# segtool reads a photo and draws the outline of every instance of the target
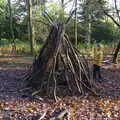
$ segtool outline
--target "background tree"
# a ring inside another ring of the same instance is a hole
[[[28,35],[30,43],[30,51],[33,56],[34,50],[34,40],[35,42],[34,37],[33,26],[32,13],[32,0],[27,0],[28,16]]]
[[[4,20],[2,19],[5,19],[5,13],[6,1],[2,0],[0,2],[0,44],[1,46],[1,42],[2,34],[3,34],[2,30],[4,26],[4,21],[3,23]]]
[[[86,30],[86,39],[89,43],[91,39],[92,29],[94,24],[98,22],[102,19],[103,19],[103,15],[104,15],[102,11],[101,12],[101,8],[99,3],[98,1],[100,0],[91,0],[93,1],[89,0],[86,0],[80,4],[80,7],[82,7],[82,9],[80,9],[79,14],[80,14],[79,19],[79,20],[83,22],[84,27]],[[103,6],[104,8],[105,2],[104,0],[103,0],[101,2],[102,7]]]
[[[77,29],[77,25],[78,21],[77,18],[78,20],[77,16],[78,18],[77,13],[77,11],[78,7],[77,9],[78,0],[75,0],[75,10],[76,8],[75,15],[75,45],[77,48],[77,35],[78,37],[77,32],[78,34]]]
[[[78,0],[77,3],[77,22],[76,22],[75,15],[73,17],[70,23],[67,27],[66,31],[69,35],[71,41],[75,44],[75,32],[76,28],[74,23],[78,23],[75,25],[77,25],[77,44],[87,41],[89,35],[92,41],[94,39],[98,42],[105,41],[106,43],[110,43],[114,39],[118,39],[119,37],[119,31],[115,25],[106,17],[105,16],[103,9],[108,13],[108,9],[105,8],[107,3],[102,0],[102,3],[101,2],[100,4],[98,0],[89,1],[83,0],[84,1]],[[56,21],[61,21],[61,17],[64,13],[64,21],[67,19],[68,15],[68,9],[65,7],[70,4],[73,9],[71,10],[75,9],[75,1],[77,0],[74,0],[74,4],[71,4],[71,0],[66,1],[65,0],[63,5],[64,9],[63,11],[62,7],[61,2],[56,2],[58,3],[38,0],[34,0],[33,2],[32,0],[32,22],[33,34],[34,41],[36,41],[38,45],[34,48],[38,50],[39,48],[46,39],[50,30],[49,23],[44,17],[44,11],[48,11],[47,12],[52,20],[54,19]],[[28,40],[28,13],[27,4],[26,0],[12,0],[11,9],[12,7],[12,15],[13,27],[14,37],[17,44],[18,40],[20,42],[26,43],[29,45],[28,42],[30,42],[30,40]],[[1,12],[0,20],[1,26],[1,39],[5,38],[7,42],[10,37],[10,33],[11,34],[8,28],[9,24],[9,18],[10,20],[8,5],[5,1],[1,3],[2,8],[4,12]],[[90,30],[91,32],[88,36],[88,24],[89,14],[91,15],[91,19],[90,22],[91,26]],[[28,53],[30,48],[31,47],[28,46]],[[111,11],[109,10],[110,15],[111,15]],[[115,34],[115,31],[117,31],[117,34]],[[24,45],[22,46],[26,49]],[[102,8],[100,5],[102,4]],[[102,30],[100,33],[100,29]]]
[[[15,38],[14,34],[13,25],[13,18],[11,4],[11,0],[8,0],[9,14],[9,19],[10,31],[10,35],[11,41],[10,39],[12,46],[12,52],[14,53],[16,50]]]
[[[111,9],[107,9],[107,10],[102,7],[103,10],[106,16],[107,16],[114,22],[116,26],[120,29],[120,14],[119,16],[120,8],[118,6],[118,2],[120,4],[118,0],[113,0],[112,3],[113,1],[114,5],[112,9],[111,11]],[[120,41],[119,41],[116,48],[114,53],[112,62],[115,63],[116,63],[117,56],[120,48]],[[99,2],[101,5],[101,0]],[[112,14],[111,15],[111,13],[112,13]]]

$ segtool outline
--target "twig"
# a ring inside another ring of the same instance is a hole
[[[47,113],[47,109],[43,114],[38,120],[43,120],[45,117]]]

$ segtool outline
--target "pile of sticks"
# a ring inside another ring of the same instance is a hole
[[[26,79],[29,85],[34,86],[34,87],[44,91],[45,94],[49,94],[49,96],[51,92],[53,94],[55,99],[57,99],[57,90],[59,87],[61,82],[62,84],[66,83],[66,85],[69,91],[71,92],[74,90],[79,93],[83,95],[86,91],[87,90],[94,92],[95,84],[94,80],[92,78],[92,74],[90,66],[88,60],[80,53],[78,49],[74,47],[69,39],[69,38],[65,32],[65,28],[66,28],[65,24],[60,23],[58,24],[52,25],[52,27],[46,42],[40,52],[38,56],[33,63],[28,75],[27,75]],[[64,74],[60,75],[61,71]]]

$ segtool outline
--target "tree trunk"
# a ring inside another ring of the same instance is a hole
[[[79,1],[76,0],[75,3],[75,10],[76,8],[75,15],[75,45],[77,49],[77,2]]]
[[[0,55],[2,55],[1,46],[2,45],[1,40],[1,32],[0,35]]]
[[[112,62],[115,63],[116,63],[116,60],[119,52],[120,46],[120,40],[119,43],[118,43],[114,53]]]
[[[2,44],[1,43],[2,42],[1,39],[1,27],[0,29],[0,48]]]
[[[87,40],[89,44],[91,40],[91,15],[89,13],[88,18],[88,27]]]
[[[64,0],[61,0],[61,9],[59,19],[62,24],[64,20]]]
[[[11,5],[11,0],[8,0],[9,10],[10,14],[9,12],[9,16],[10,20],[9,21],[10,27],[11,37],[11,41],[10,39],[12,46],[12,53],[15,53],[16,51],[16,47],[14,34],[13,25],[13,19]]]
[[[32,56],[34,52],[34,40],[35,42],[34,37],[34,33],[32,29],[33,29],[32,26],[33,28],[32,23],[32,1],[31,0],[27,0],[28,12],[28,36],[30,44],[30,52]]]

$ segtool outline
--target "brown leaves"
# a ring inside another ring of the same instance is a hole
[[[45,113],[44,119],[42,120],[48,120],[57,109],[59,110],[65,108],[68,112],[68,116],[69,120],[80,120],[80,119],[84,120],[88,120],[92,119],[99,120],[107,119],[112,120],[116,119],[115,120],[119,119],[120,112],[120,103],[119,99],[117,100],[108,98],[99,98],[101,97],[96,98],[92,96],[90,97],[84,98],[76,97],[72,96],[74,97],[69,97],[61,98],[56,102],[52,101],[54,100],[49,100],[46,102],[39,102],[39,103],[33,100],[34,101],[29,101],[29,99],[11,99],[11,101],[1,101],[0,108],[0,117],[8,117],[12,119],[13,118],[16,120],[19,118],[21,120],[24,118],[26,120],[31,117],[35,118],[39,116],[39,119]]]
[[[5,68],[7,69],[1,69],[0,72],[0,119],[3,120],[29,120],[27,119],[37,120],[41,118],[41,120],[49,120],[50,118],[57,109],[60,110],[64,109],[68,111],[68,116],[67,114],[68,120],[119,120],[120,118],[120,70],[114,68],[114,70],[111,68],[105,68],[108,70],[103,70],[103,75],[105,76],[106,80],[98,85],[98,87],[100,87],[104,88],[104,94],[102,97],[88,96],[85,97],[67,96],[63,98],[59,98],[57,102],[56,101],[47,99],[47,101],[44,100],[44,97],[42,101],[35,101],[34,99],[30,99],[27,97],[20,97],[26,92],[22,91],[10,92],[11,91],[18,90],[23,86],[20,84],[20,80],[16,79],[18,76],[22,76],[25,71],[24,68],[20,69],[15,68],[9,69]],[[30,92],[30,89],[25,91]]]
[[[70,109],[71,109],[70,112],[72,119],[79,120],[81,117],[81,119],[87,117],[86,120],[92,119],[95,118],[93,119],[98,119],[102,120],[104,118],[111,120],[115,119],[115,120],[119,119],[120,111],[119,113],[120,109],[120,102],[119,100],[109,99],[99,98],[95,99],[94,97],[89,97],[91,98],[79,100],[74,103],[74,102],[71,102]],[[72,100],[74,101],[74,99]]]

